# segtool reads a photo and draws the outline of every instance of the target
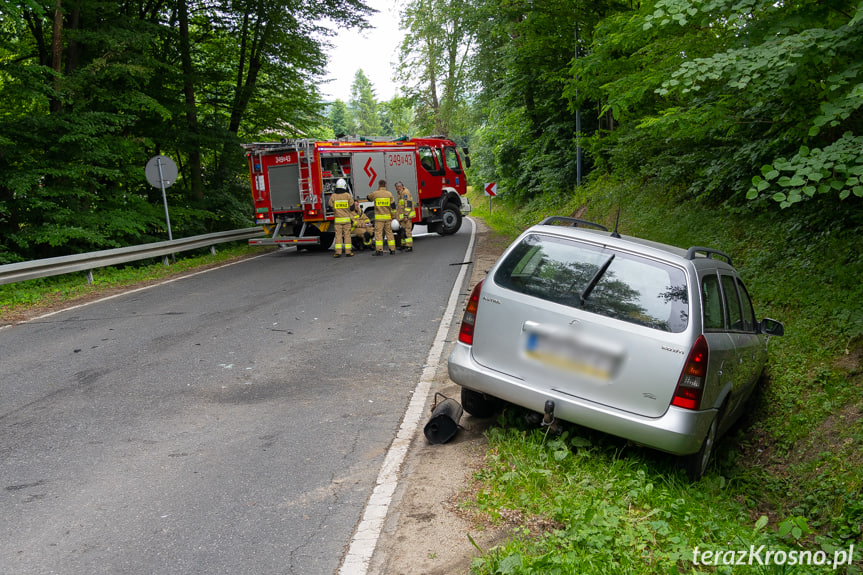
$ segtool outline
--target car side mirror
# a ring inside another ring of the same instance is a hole
[[[467,147],[463,147],[462,150],[463,150],[464,158],[464,164],[465,168],[470,168],[471,164],[469,152]]]
[[[775,336],[779,337],[784,335],[784,326],[781,322],[768,318],[764,318],[759,324],[759,333],[761,333],[770,336]]]

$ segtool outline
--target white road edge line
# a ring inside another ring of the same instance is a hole
[[[356,530],[339,571],[340,575],[363,575],[367,573],[388,512],[389,506],[399,481],[400,470],[418,426],[438,364],[441,358],[467,270],[470,266],[462,265],[451,293],[435,339],[428,355],[420,380],[415,389],[399,430],[388,451],[381,468],[373,491],[367,502],[362,519]],[[472,225],[471,236],[463,261],[468,261],[473,249],[477,225],[472,219],[466,218]]]
[[[53,311],[31,319],[0,326],[0,330],[11,327],[41,320],[60,313],[77,309],[116,298],[178,281],[205,273],[262,257],[268,255],[269,252],[259,255],[234,261],[204,270],[188,274],[146,286],[126,291],[94,300]]]

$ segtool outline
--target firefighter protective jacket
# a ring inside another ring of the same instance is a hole
[[[355,235],[362,236],[364,232],[374,233],[373,227],[367,215],[363,212],[355,213],[352,216],[352,225],[350,231],[351,235]]]
[[[350,193],[346,192],[342,192],[340,193],[335,193],[330,196],[329,205],[334,208],[334,222],[337,224],[350,223],[354,201]]]
[[[393,195],[385,188],[379,188],[368,195],[367,199],[374,202],[375,206],[374,210],[375,214],[375,221],[384,220],[388,221],[392,219],[392,210],[394,202]]]
[[[403,186],[401,192],[398,193],[397,208],[397,217],[400,221],[406,218],[412,220],[416,215],[413,204],[413,200],[410,192],[407,188]]]

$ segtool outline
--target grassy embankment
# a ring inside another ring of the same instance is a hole
[[[209,251],[199,250],[178,254],[176,260],[168,265],[152,260],[131,263],[125,266],[100,268],[93,270],[93,282],[88,284],[86,271],[8,284],[0,285],[0,323],[6,323],[38,309],[46,309],[61,303],[97,296],[112,289],[165,279],[178,274],[203,267],[221,264],[239,258],[261,253],[262,248],[251,247],[244,243],[235,242],[216,246],[216,254],[212,255]]]
[[[787,335],[770,341],[770,367],[749,414],[721,441],[711,469],[699,483],[689,483],[673,457],[637,447],[615,438],[571,425],[559,438],[525,425],[520,413],[506,410],[488,433],[489,449],[484,469],[477,474],[473,493],[460,504],[480,520],[515,524],[512,541],[493,549],[480,549],[472,567],[475,573],[861,573],[863,515],[863,378],[860,365],[863,352],[863,260],[860,235],[853,230],[818,231],[801,215],[773,208],[769,215],[738,214],[678,202],[671,194],[602,181],[573,196],[544,197],[513,210],[495,198],[490,214],[488,199],[479,194],[472,197],[475,213],[497,231],[511,237],[548,214],[574,215],[612,227],[621,197],[620,232],[681,246],[709,246],[731,253],[752,294],[758,316],[783,320]],[[855,560],[852,566],[814,565],[823,560],[842,559],[853,543]],[[743,559],[748,565],[721,566],[731,560]],[[705,560],[703,551],[723,553]]]

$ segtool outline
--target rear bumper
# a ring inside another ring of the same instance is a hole
[[[559,392],[549,386],[541,389],[528,385],[522,380],[510,377],[481,365],[473,360],[470,346],[457,342],[449,357],[448,364],[449,377],[459,385],[541,413],[547,400],[554,401],[556,418],[614,435],[662,451],[678,455],[692,454],[698,451],[710,425],[716,414],[716,410],[692,411],[670,406],[662,416],[655,418],[641,416]]]

